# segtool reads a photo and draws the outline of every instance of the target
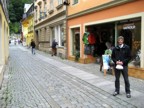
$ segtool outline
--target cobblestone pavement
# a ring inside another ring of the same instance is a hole
[[[144,87],[144,81],[142,80],[130,77],[131,86],[132,90],[132,98],[128,99],[126,97],[124,91],[123,79],[121,79],[121,94],[115,97],[111,95],[114,89],[114,77],[109,74],[104,78],[103,73],[99,72],[99,66],[96,64],[79,64],[75,62],[70,61],[61,59],[57,57],[52,57],[45,53],[38,51],[36,55],[32,55],[29,49],[24,48],[20,46],[10,46],[10,56],[8,65],[6,67],[5,75],[2,87],[0,91],[0,108],[143,108],[144,92],[143,93]]]

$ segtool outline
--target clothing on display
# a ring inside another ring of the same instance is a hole
[[[88,37],[88,40],[89,44],[95,44],[96,42],[96,38],[94,34],[92,33],[90,33]]]
[[[84,44],[86,45],[89,44],[88,40],[89,32],[85,32],[83,36],[83,40],[82,38]]]

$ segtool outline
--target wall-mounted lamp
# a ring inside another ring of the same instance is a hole
[[[67,7],[70,3],[69,0],[65,0],[63,3],[63,5],[67,5]]]

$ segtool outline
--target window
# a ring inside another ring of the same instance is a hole
[[[50,0],[50,10],[53,10],[54,7],[53,0]]]
[[[64,30],[63,25],[60,25],[60,46],[64,46]]]
[[[73,0],[73,4],[77,4],[78,2],[78,0]]]
[[[39,20],[41,20],[41,7],[39,10]]]
[[[44,2],[44,12],[48,11],[47,10],[47,8],[46,4],[47,4],[45,0]]]
[[[47,15],[47,8],[46,4],[47,4],[45,0],[44,2],[44,6],[43,17],[45,18]]]
[[[63,47],[64,45],[64,29],[62,24],[60,25],[58,25],[52,28],[51,29],[52,36],[51,34],[52,38],[51,36],[51,41],[55,38],[58,43],[58,46]]]
[[[35,10],[35,22],[37,19],[37,10]]]
[[[126,44],[130,47],[131,51],[132,59],[130,63],[129,64],[133,66],[140,67],[141,59],[140,57],[141,53],[141,19],[139,18],[133,18],[135,19],[130,19],[122,21],[118,23],[118,29],[117,27],[118,32],[118,36],[123,36],[125,40],[125,44]]]
[[[62,0],[58,0],[58,5],[62,4]]]
[[[55,31],[54,27],[51,27],[50,30],[51,35],[50,36],[50,45],[52,45],[52,41],[55,39],[56,39],[55,36]],[[57,41],[58,40],[56,40],[56,41]]]

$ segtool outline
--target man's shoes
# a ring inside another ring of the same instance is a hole
[[[120,93],[115,91],[113,94],[113,96],[115,96],[119,94]]]
[[[131,98],[131,94],[129,93],[127,93],[126,96],[127,98]]]

